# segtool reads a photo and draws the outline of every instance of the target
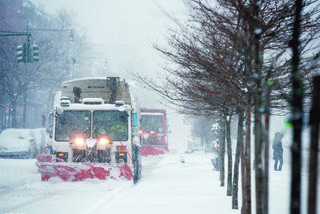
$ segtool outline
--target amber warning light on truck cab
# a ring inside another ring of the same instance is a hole
[[[56,155],[60,158],[64,157],[66,155],[63,153],[59,153]]]

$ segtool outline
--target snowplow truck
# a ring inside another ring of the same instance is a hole
[[[54,110],[50,114],[50,122],[49,129],[50,141],[48,144],[49,155],[38,157],[37,165],[41,173],[41,180],[46,181],[53,177],[58,177],[66,181],[80,181],[86,179],[118,179],[133,180],[135,184],[141,176],[141,148],[139,136],[139,122],[138,115],[132,102],[132,97],[127,83],[118,77],[108,77],[104,78],[85,78],[68,81],[63,83],[60,100],[55,106]]]

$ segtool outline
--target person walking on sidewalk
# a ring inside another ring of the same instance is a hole
[[[283,160],[283,151],[282,140],[283,134],[279,132],[278,131],[275,135],[272,146],[273,152],[273,158],[275,162],[274,163],[274,170],[276,171],[280,171],[282,170]],[[279,162],[279,167],[278,165]]]

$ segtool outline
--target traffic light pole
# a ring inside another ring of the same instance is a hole
[[[69,37],[72,42],[73,40],[73,29],[50,29],[34,28],[28,28],[28,31],[37,31],[52,32],[70,32],[70,36]]]
[[[52,32],[70,32],[69,40],[72,41],[73,41],[73,29],[55,29],[37,28],[30,28],[28,24],[27,27],[27,32],[34,31]],[[30,63],[39,61],[39,47],[40,46],[29,43],[32,46],[29,49],[28,53],[30,58],[26,60],[26,61]]]
[[[0,33],[0,37],[13,36],[27,36],[27,42],[22,45],[18,46],[17,49],[17,62],[24,62],[25,64],[30,57],[28,58],[29,51],[26,49],[28,48],[27,45],[30,45],[31,37],[32,36],[30,32],[7,32],[3,33],[4,32]],[[27,94],[25,90],[23,110],[23,126],[25,129],[26,125],[26,106]],[[25,66],[26,74],[28,69],[26,65]],[[19,54],[20,54],[21,60],[22,61],[19,61]],[[20,47],[21,49],[21,50],[19,49]],[[22,52],[20,53],[18,52]]]
[[[27,32],[9,32],[7,33],[1,33],[0,36],[26,36],[31,37],[31,33]]]
[[[31,35],[30,31],[36,31],[57,32],[70,32],[70,41],[73,41],[73,29],[33,29],[28,27],[30,26],[27,26],[27,32],[8,32],[0,31],[0,37],[11,36],[27,36],[27,42],[26,42],[22,45],[17,46],[17,62],[20,63],[29,63],[38,62],[39,60],[39,46],[31,43],[31,39],[32,33]]]
[[[30,63],[31,63],[34,61],[38,61],[38,54],[36,60],[33,60],[33,56],[32,51],[33,47],[30,42],[32,34],[28,31],[26,32],[10,32],[0,33],[0,37],[13,36],[27,36],[27,42],[17,47],[17,62]],[[38,52],[38,47],[37,50]]]

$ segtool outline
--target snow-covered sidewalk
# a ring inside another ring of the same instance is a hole
[[[208,213],[218,213],[231,214],[240,213],[240,210],[231,210],[231,197],[226,197],[226,189],[219,186],[219,173],[213,170],[210,160],[211,156],[202,152],[191,154],[185,154],[177,156],[169,155],[164,156],[162,160],[156,165],[154,170],[147,175],[133,188],[125,194],[122,195],[97,206],[89,213],[106,213],[107,210],[110,213],[118,212],[123,213],[155,214],[174,213],[191,214],[200,213],[204,214]],[[181,162],[183,158],[184,163]]]

